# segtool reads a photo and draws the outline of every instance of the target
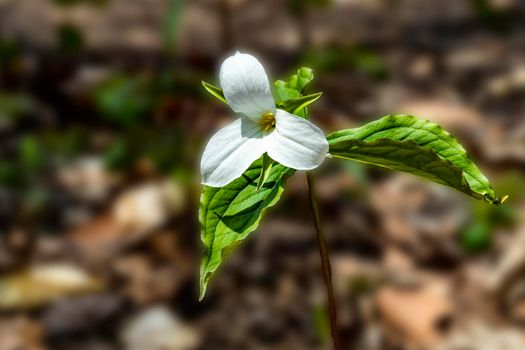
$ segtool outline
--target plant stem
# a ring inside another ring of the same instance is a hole
[[[316,236],[321,259],[323,276],[327,294],[327,299],[329,310],[331,334],[333,342],[334,350],[340,350],[341,348],[337,328],[337,311],[332,282],[332,275],[328,249],[326,243],[324,234],[321,227],[320,218],[316,197],[315,179],[313,174],[311,172],[307,172],[307,179],[309,191],[309,202],[311,211],[313,215],[315,230],[316,228]]]

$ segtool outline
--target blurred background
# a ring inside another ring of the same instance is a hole
[[[525,349],[525,2],[517,0],[0,0],[0,350],[58,350],[331,349],[320,263],[307,203],[305,174],[299,173],[290,179],[281,202],[269,211],[260,228],[231,255],[211,283],[206,300],[198,302],[198,269],[202,250],[197,216],[200,188],[198,165],[201,151],[212,132],[231,120],[231,111],[203,91],[201,79],[218,85],[217,72],[222,60],[237,49],[259,56],[273,79],[285,79],[303,64],[315,69],[316,78],[309,92],[324,91],[323,97],[311,108],[312,118],[327,132],[362,124],[389,113],[410,113],[439,123],[458,137],[493,182],[499,195],[511,195],[505,205],[494,207],[414,177],[348,162],[327,161],[319,173],[319,196],[330,249],[340,318],[340,333],[347,349],[370,350],[511,350]]]

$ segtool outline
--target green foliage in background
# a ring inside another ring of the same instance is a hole
[[[349,69],[368,77],[373,80],[378,81],[384,81],[388,76],[388,71],[386,63],[378,53],[371,49],[358,45],[346,47],[335,47],[318,50],[313,50],[306,53],[303,61],[307,62],[317,70],[325,72],[343,71]]]
[[[135,76],[115,75],[99,86],[95,90],[93,94],[94,101],[101,114],[109,119],[122,125],[129,126],[135,124],[150,111],[153,109],[154,99],[151,82],[147,77],[139,76]]]
[[[176,46],[176,42],[178,38],[179,30],[181,27],[181,20],[183,11],[185,7],[185,0],[170,0],[168,4],[167,10],[165,16],[162,30],[163,34],[164,48],[169,52],[173,52]]]
[[[90,134],[89,131],[77,126],[78,127],[71,127],[60,130],[51,130],[43,132],[44,133],[34,135],[40,142],[41,147],[47,152],[54,155],[55,161],[63,162],[67,162],[71,160],[81,152],[84,150],[89,149],[89,138]]]
[[[330,337],[329,318],[328,312],[325,306],[321,304],[316,304],[312,311],[313,324],[317,335],[317,337],[322,343],[326,343]]]
[[[21,178],[19,173],[15,165],[11,162],[4,160],[0,160],[0,185],[13,188],[16,188],[20,187]]]
[[[495,33],[500,34],[507,34],[510,28],[511,28],[513,12],[509,5],[502,4],[501,6],[496,5],[494,1],[486,0],[471,0],[473,9],[479,20],[489,29]]]
[[[314,8],[325,7],[329,6],[332,2],[332,0],[287,0],[288,10],[291,14],[297,17],[302,15],[310,8]]]
[[[11,67],[19,57],[21,53],[21,49],[18,43],[14,40],[6,38],[0,38],[0,74],[2,70],[6,70]]]
[[[57,45],[60,52],[64,54],[74,54],[80,52],[84,46],[84,37],[80,29],[73,25],[69,24],[64,24],[58,27],[56,35],[57,39]]]
[[[44,157],[43,150],[37,138],[31,135],[26,136],[21,138],[18,142],[18,150],[20,162],[27,172],[31,172],[35,173],[40,170],[44,163]]]
[[[106,167],[111,170],[119,170],[132,168],[141,160],[147,160],[152,167],[157,171],[161,173],[170,173],[174,171],[176,167],[185,164],[185,155],[182,151],[185,140],[183,133],[179,129],[171,127],[160,128],[156,127],[151,127],[145,128],[138,126],[129,129],[114,139],[105,150],[103,154],[103,160]],[[136,141],[141,139],[141,143]]]
[[[0,92],[0,122],[5,123],[14,123],[21,118],[30,114],[33,109],[34,104],[29,96],[21,94],[6,93]]]

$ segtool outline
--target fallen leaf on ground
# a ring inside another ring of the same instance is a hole
[[[55,300],[68,296],[91,293],[100,290],[103,286],[101,281],[99,281],[85,271],[73,265],[61,264],[47,264],[49,265],[31,266],[24,270],[7,275],[0,279],[0,309],[27,309],[42,306]]]

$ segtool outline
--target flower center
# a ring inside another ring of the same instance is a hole
[[[276,122],[275,118],[274,113],[270,112],[267,113],[262,115],[261,119],[260,119],[259,123],[261,126],[261,130],[266,132],[271,131],[275,128]]]

